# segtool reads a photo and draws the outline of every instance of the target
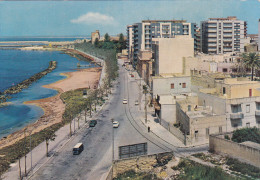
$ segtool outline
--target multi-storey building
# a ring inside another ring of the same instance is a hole
[[[201,32],[202,48],[202,52],[212,54],[221,54],[229,52],[244,52],[244,41],[246,37],[247,31],[247,25],[245,21],[239,20],[234,16],[230,16],[232,17],[222,18],[210,18],[209,20],[203,21],[201,23]]]
[[[195,33],[197,28],[195,23],[188,23],[184,20],[145,20],[140,23],[137,23],[127,27],[127,32],[128,40],[132,42],[128,42],[128,47],[127,47],[129,52],[132,52],[133,59],[133,63],[135,64],[137,60],[137,57],[138,51],[147,50],[151,50],[153,41],[151,40],[154,38],[171,38],[176,36],[174,35],[189,35],[193,38],[195,37]],[[132,45],[132,51],[131,50],[131,46],[129,45]]]
[[[195,52],[201,52],[201,31],[199,27],[196,31],[194,41],[194,48]]]
[[[258,49],[260,49],[260,20],[259,18],[258,25]]]

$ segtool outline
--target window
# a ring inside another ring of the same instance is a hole
[[[227,88],[223,87],[223,94],[226,94],[226,89]]]
[[[222,126],[219,126],[219,133],[222,133]]]
[[[253,96],[252,95],[252,89],[249,89],[249,97]]]
[[[182,88],[186,88],[186,83],[182,83]]]
[[[246,113],[250,113],[250,105],[246,105]]]
[[[231,109],[232,113],[235,113],[242,112],[241,108],[241,104],[236,104],[238,105],[231,105]]]
[[[246,127],[249,128],[250,128],[250,123],[246,123]]]
[[[223,68],[223,72],[227,72],[227,68]]]
[[[206,128],[206,135],[208,138],[209,134],[209,128]]]
[[[198,138],[198,130],[196,130],[195,133],[195,138]]]

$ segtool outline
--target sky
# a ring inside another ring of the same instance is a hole
[[[0,37],[13,36],[90,36],[91,32],[96,30],[100,30],[102,36],[106,33],[112,35],[116,35],[120,33],[126,34],[126,26],[143,20],[152,19],[156,20],[165,19],[187,20],[187,22],[194,22],[198,24],[202,21],[212,17],[219,17],[236,16],[240,19],[248,22],[248,34],[258,34],[258,20],[260,17],[260,0],[179,0],[163,1],[165,0],[149,1],[126,0],[118,1],[31,1],[4,1],[0,0]]]

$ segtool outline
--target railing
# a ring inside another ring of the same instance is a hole
[[[239,112],[238,113],[234,113],[230,114],[230,119],[242,119],[243,117],[243,113]]]
[[[256,110],[255,113],[256,116],[260,116],[260,110]]]

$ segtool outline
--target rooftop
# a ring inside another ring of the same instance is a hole
[[[176,23],[184,23],[187,21],[185,20],[144,20],[141,22],[146,23],[160,23],[158,22],[163,23],[167,23],[171,22]]]
[[[220,21],[225,20],[238,20],[236,16],[229,16],[226,18],[209,18],[209,20],[216,20]]]

